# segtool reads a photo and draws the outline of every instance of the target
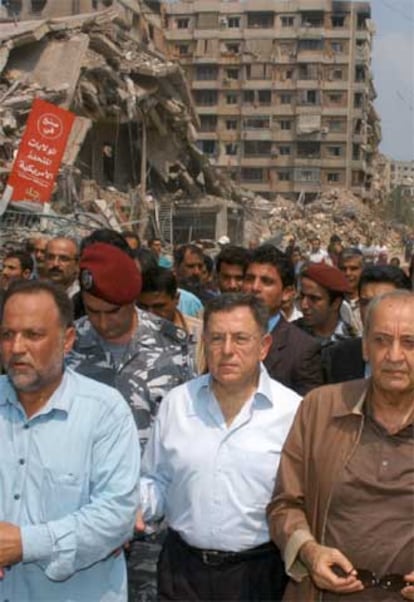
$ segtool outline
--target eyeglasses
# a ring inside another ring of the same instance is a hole
[[[397,592],[411,584],[406,581],[403,575],[399,574],[389,574],[379,577],[373,572],[367,569],[358,568],[353,570],[356,571],[356,577],[362,584],[366,588],[378,587],[386,591]],[[335,564],[334,571],[340,577],[348,576],[352,573],[347,573]]]
[[[207,337],[208,344],[212,347],[219,347],[224,346],[229,336],[232,344],[238,347],[243,347],[248,346],[251,342],[259,337],[256,335],[245,333],[213,333]]]

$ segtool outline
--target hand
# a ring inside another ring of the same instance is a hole
[[[308,569],[312,579],[319,589],[326,590],[337,593],[352,593],[363,589],[362,583],[357,579],[355,570],[350,562],[339,550],[320,545],[313,541],[309,541],[300,548],[299,555],[302,561]],[[335,572],[332,568],[335,566],[339,567],[339,571]],[[343,572],[344,576],[338,576],[338,572]]]
[[[136,515],[135,527],[135,531],[140,532],[144,532],[145,530],[145,524],[143,520],[142,512],[140,511],[138,511]]]
[[[20,528],[17,526],[7,522],[0,522],[0,567],[2,567],[15,564],[21,561],[23,557],[23,552]],[[4,572],[1,568],[2,575],[4,578]]]
[[[407,600],[413,600],[414,602],[414,571],[412,571],[412,572],[404,576],[405,580],[411,584],[413,584],[405,587],[401,590],[401,596]]]

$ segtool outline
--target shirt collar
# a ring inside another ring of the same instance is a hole
[[[341,402],[340,407],[334,409],[332,413],[333,417],[343,417],[349,415],[354,415],[363,416],[363,411],[364,405],[366,401],[371,394],[372,386],[370,377],[369,379],[365,379],[365,385],[362,390],[359,396],[355,400],[355,397],[345,397]]]
[[[205,374],[193,380],[188,383],[189,393],[187,400],[187,415],[198,415],[197,409],[206,405],[211,399],[212,392],[211,385],[212,380],[210,374]],[[263,409],[274,405],[274,401],[272,393],[270,376],[261,362],[260,367],[259,381],[257,389],[254,395],[253,406],[258,409]]]
[[[273,330],[279,322],[281,317],[281,313],[279,311],[277,314],[270,317],[268,321],[268,331],[269,333],[273,331]]]

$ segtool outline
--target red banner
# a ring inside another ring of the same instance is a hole
[[[40,99],[35,99],[33,104],[11,173],[8,180],[8,188],[12,190],[10,201],[28,201],[38,203],[45,203],[49,201],[57,174],[75,116],[70,112]]]

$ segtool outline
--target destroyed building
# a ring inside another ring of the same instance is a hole
[[[199,145],[218,169],[231,173],[236,182],[270,199],[279,194],[295,199],[301,196],[310,201],[331,187],[348,189],[364,198],[370,199],[376,194],[372,184],[374,159],[380,139],[379,118],[373,105],[375,94],[371,69],[371,49],[374,30],[369,3],[332,0],[270,0],[223,1],[185,0],[166,4],[167,19],[166,32],[171,54],[182,64],[191,87],[200,121]]]
[[[163,42],[157,26],[158,15],[146,7],[147,14],[153,14],[153,22],[144,17],[138,3],[120,0],[111,9],[56,18],[6,21],[0,24],[0,158],[4,186],[34,98],[41,98],[73,112],[76,116],[53,198],[52,210],[60,214],[98,213],[111,227],[135,227],[143,236],[149,228],[168,239],[173,231],[174,207],[178,206],[178,221],[182,224],[189,212],[194,218],[191,228],[193,238],[201,237],[207,229],[213,239],[232,230],[232,239],[240,241],[243,236],[242,211],[232,199],[235,193],[232,185],[219,178],[207,159],[195,144],[197,119],[190,94],[179,63],[168,60],[157,48]],[[179,228],[179,242],[188,241],[188,233]]]

